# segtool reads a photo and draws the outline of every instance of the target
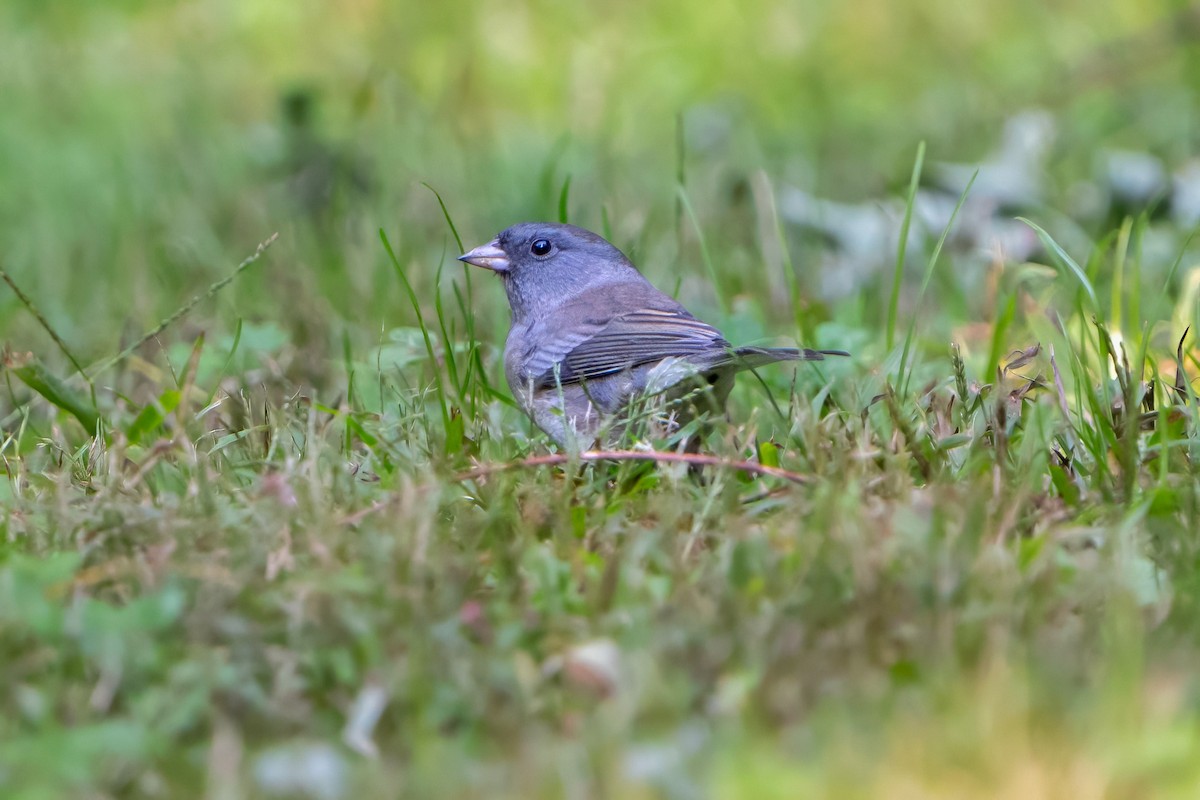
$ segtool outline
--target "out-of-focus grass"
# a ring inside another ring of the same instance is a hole
[[[283,287],[297,311],[281,323],[308,341],[329,339],[327,317],[362,319],[352,332],[393,325],[398,293],[374,231],[389,229],[425,293],[446,236],[439,211],[421,180],[441,190],[462,229],[478,237],[514,219],[554,217],[562,181],[572,175],[572,218],[598,228],[605,210],[619,241],[646,256],[647,268],[668,279],[675,252],[676,119],[686,122],[685,180],[708,236],[726,263],[749,265],[755,246],[755,227],[743,216],[744,182],[755,172],[855,201],[903,180],[920,138],[940,160],[982,157],[1008,114],[1043,103],[1063,111],[1066,129],[1058,156],[1078,173],[1097,146],[1136,145],[1179,157],[1189,151],[1188,93],[1196,78],[1185,47],[1165,47],[1183,26],[1169,27],[1169,6],[1128,2],[1076,12],[1028,2],[994,10],[943,3],[729,3],[697,13],[684,2],[630,3],[603,11],[520,4],[439,4],[439,9],[357,2],[332,11],[296,4],[212,3],[42,8],[40,4],[10,3],[4,7],[0,171],[6,188],[0,206],[6,265],[52,313],[57,325],[100,353],[113,349],[129,320],[163,314],[278,227],[285,235],[272,265],[227,302],[226,316],[272,316],[261,301]],[[309,135],[292,133],[283,122],[281,96],[297,88],[315,92]],[[733,288],[759,296],[744,269],[729,269]],[[501,312],[497,298],[482,297],[488,320]],[[5,324],[27,326],[21,315],[6,315]],[[320,229],[328,247],[313,246]]]
[[[1180,168],[1195,148],[1195,16],[1168,3],[743,2],[704,6],[663,0],[596,7],[545,3],[114,3],[89,7],[14,1],[0,6],[0,265],[37,305],[92,380],[82,379],[20,300],[0,292],[6,342],[0,564],[0,794],[7,797],[208,796],[1126,797],[1195,795],[1200,547],[1195,543],[1199,444],[1192,337],[1198,279],[1188,233],[1145,208],[1075,216],[1104,148],[1137,148]],[[598,464],[464,476],[475,462],[509,462],[546,446],[507,400],[498,359],[508,316],[499,286],[451,260],[458,248],[433,187],[468,246],[517,220],[560,216],[607,233],[656,281],[739,342],[780,337],[855,351],[850,361],[762,372],[783,417],[747,378],[706,446],[725,460],[755,459],[810,477],[803,487],[716,468],[699,481],[672,466]],[[982,159],[1013,112],[1046,107],[1058,123],[1040,200],[1016,210],[1045,230],[1040,263],[982,262],[953,241],[931,262],[939,230],[917,238],[894,284],[895,244],[881,239],[880,264],[847,294],[823,293],[822,269],[853,268],[776,214],[775,194],[791,186],[853,204],[903,194],[921,140],[926,164]],[[111,367],[97,367],[224,275],[275,230],[280,239],[229,288]]]

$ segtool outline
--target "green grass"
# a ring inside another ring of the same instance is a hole
[[[17,1],[0,7],[0,268],[22,294],[0,291],[5,390],[0,401],[0,795],[7,797],[1192,797],[1200,780],[1200,539],[1200,412],[1194,387],[1197,260],[1190,233],[1147,213],[1070,223],[1073,198],[1103,148],[1145,149],[1178,166],[1194,149],[1191,106],[1200,71],[1192,30],[1169,3],[1015,4],[751,1],[698,12],[678,0],[618,4],[604,12],[550,4],[412,4],[130,3],[87,8]],[[566,219],[608,234],[653,280],[741,344],[779,339],[853,351],[853,358],[745,375],[703,448],[713,462],[698,480],[685,464],[639,460],[544,463],[548,445],[508,397],[500,358],[508,316],[500,286],[453,257],[519,219]],[[848,297],[821,299],[824,247],[778,216],[773,192],[790,185],[850,203],[908,195],[935,162],[980,160],[1014,110],[1048,107],[1061,128],[1047,166],[1045,204],[1020,211],[1046,248],[1040,264],[980,263],[939,229],[916,259],[881,253],[884,268]],[[280,105],[301,116],[310,88],[312,125],[289,129]]]

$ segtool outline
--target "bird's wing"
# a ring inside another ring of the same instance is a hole
[[[590,380],[668,358],[709,357],[728,351],[729,346],[715,328],[687,314],[653,309],[640,309],[614,318],[601,329],[568,352],[560,363],[558,379],[565,383]],[[538,384],[552,386],[556,382],[553,366],[539,377]]]
[[[526,362],[526,374],[533,380],[535,388],[553,387],[557,381],[567,384],[596,379],[671,357],[690,358],[706,363],[730,352],[730,347],[717,329],[695,318],[679,304],[654,290],[653,294],[639,291],[630,292],[617,287],[604,293],[592,292],[572,303],[560,330],[570,330],[569,334],[555,338],[556,346],[539,348]],[[645,304],[630,303],[639,300]]]

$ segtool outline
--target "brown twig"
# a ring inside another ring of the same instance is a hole
[[[810,478],[805,475],[751,461],[732,461],[709,455],[688,453],[648,451],[618,451],[596,450],[571,454],[561,453],[530,457],[519,461],[487,464],[480,465],[456,475],[455,479],[459,481],[471,480],[509,470],[569,464],[577,462],[618,461],[652,461],[660,463],[684,463],[689,465],[731,469],[753,474],[781,478],[800,485],[810,483]]]

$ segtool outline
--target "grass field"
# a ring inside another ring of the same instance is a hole
[[[1195,390],[1200,258],[1186,196],[1200,139],[1200,16],[1172,0],[989,4],[868,0],[565,3],[197,2],[76,4],[11,0],[0,7],[0,332],[6,342],[0,437],[0,796],[7,798],[533,797],[710,798],[1195,798],[1200,792],[1200,411]],[[552,448],[512,404],[500,361],[508,314],[500,284],[453,257],[525,219],[564,219],[607,234],[658,284],[737,343],[793,342],[852,351],[853,358],[745,374],[703,447],[715,462],[697,479],[684,464],[648,461],[537,463]],[[980,250],[997,235],[1011,243],[999,256]],[[1025,130],[1015,162],[1003,143]]]

